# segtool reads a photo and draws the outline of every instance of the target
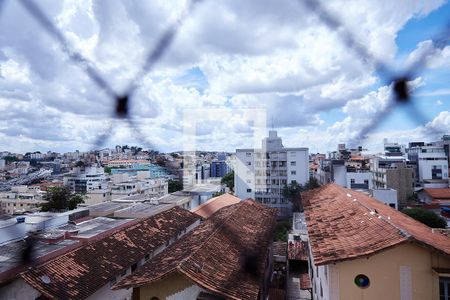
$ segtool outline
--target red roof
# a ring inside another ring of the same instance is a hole
[[[384,204],[364,194],[333,184],[328,184],[316,189],[303,193],[302,196],[312,254],[315,265],[324,265],[339,261],[370,255],[407,241],[413,241],[428,247],[445,255],[450,255],[450,239],[439,232],[433,232],[431,228]]]
[[[289,241],[288,246],[288,259],[291,260],[298,260],[307,261],[308,259],[308,247],[307,242],[303,241]]]
[[[175,207],[159,214],[133,222],[128,226],[106,237],[76,249],[47,262],[40,266],[31,269],[20,275],[24,280],[48,299],[85,299],[133,265],[178,234],[200,218],[196,215],[179,207]]]
[[[241,199],[230,194],[226,193],[216,197],[212,198],[206,202],[202,204],[191,210],[191,212],[192,212],[204,218],[208,218],[218,210],[224,207],[235,204],[241,201]]]
[[[194,230],[167,248],[160,254],[148,262],[136,273],[125,278],[112,288],[118,289],[142,286],[159,281],[166,276],[175,272],[183,275],[206,290],[230,299],[258,299],[267,259],[269,253],[268,248],[270,244],[277,211],[252,200],[245,200],[233,205],[222,208]]]
[[[428,189],[428,188],[423,190],[432,198],[436,200],[450,200],[450,188],[434,188]]]
[[[304,273],[300,274],[300,289],[304,290],[313,288],[312,287],[311,284],[311,280],[308,273]]]

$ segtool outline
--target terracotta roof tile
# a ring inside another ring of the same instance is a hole
[[[303,241],[289,241],[288,246],[288,259],[291,260],[298,260],[307,261],[308,259],[308,247],[307,242]]]
[[[275,242],[273,242],[273,255],[279,256],[283,256],[286,257],[287,253],[287,242],[279,241]]]
[[[413,241],[432,248],[446,255],[450,255],[450,239],[439,232],[433,232],[431,228],[384,204],[364,194],[333,184],[328,184],[319,188],[303,193],[302,198],[308,229],[309,240],[315,265],[323,265],[338,261],[369,255],[407,241]]]
[[[142,286],[159,280],[173,272],[178,272],[204,288],[210,291],[230,299],[257,299],[268,253],[267,249],[270,244],[277,211],[251,200],[246,200],[221,209],[190,233],[167,248],[159,255],[145,264],[138,272],[123,279],[113,288],[122,288]]]
[[[436,200],[450,200],[450,188],[433,188],[431,189],[424,189],[425,192],[431,197]]]
[[[226,193],[216,197],[212,198],[206,202],[202,204],[191,210],[191,212],[195,213],[199,215],[204,218],[208,218],[218,210],[224,207],[235,204],[241,201],[241,199],[230,194]]]
[[[85,299],[134,264],[178,234],[187,227],[199,219],[197,215],[178,207],[174,208],[148,218],[135,221],[128,226],[116,232],[56,258],[40,266],[30,269],[19,276],[49,299]],[[49,283],[45,283],[43,278],[48,278]]]
[[[311,280],[309,274],[307,273],[303,273],[301,274],[300,275],[300,289],[304,290],[313,288],[312,287],[311,284]]]

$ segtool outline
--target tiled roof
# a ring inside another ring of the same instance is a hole
[[[311,284],[311,280],[309,274],[307,273],[303,273],[301,274],[300,275],[300,289],[304,290],[313,288],[312,287]]]
[[[287,251],[287,242],[279,241],[275,242],[273,242],[273,255],[286,257]]]
[[[182,208],[176,207],[151,217],[131,222],[129,226],[122,228],[107,236],[56,258],[40,266],[31,269],[21,274],[22,278],[46,297],[50,299],[85,299],[134,264],[189,226],[200,218],[196,215]]]
[[[257,299],[268,253],[267,249],[270,243],[274,224],[277,211],[251,200],[245,200],[233,205],[222,208],[194,230],[167,248],[159,255],[145,264],[138,272],[123,279],[113,288],[124,288],[141,286],[157,281],[174,272],[182,274],[206,290],[230,299]]]
[[[291,260],[298,260],[307,261],[308,259],[308,247],[307,242],[303,241],[289,241],[288,246],[288,259]]]
[[[435,199],[445,199],[450,200],[450,188],[434,188],[428,189],[428,188],[423,190],[431,197]]]
[[[439,232],[433,232],[431,228],[384,204],[364,194],[333,184],[328,184],[319,188],[303,193],[302,198],[308,229],[309,240],[315,265],[322,265],[372,254],[407,241],[413,241],[429,247],[445,255],[450,255],[450,239]]]
[[[230,194],[226,193],[216,197],[212,198],[206,202],[202,204],[191,210],[192,212],[197,214],[203,217],[203,218],[207,218],[211,216],[215,212],[223,207],[235,204],[241,201],[241,199]]]

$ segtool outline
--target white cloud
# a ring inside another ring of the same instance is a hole
[[[373,67],[360,59],[342,44],[338,34],[329,30],[317,17],[296,1],[281,2],[274,0],[253,1],[224,0],[201,2],[198,8],[182,26],[169,50],[151,73],[142,80],[140,87],[132,97],[130,107],[135,121],[143,133],[163,150],[181,149],[183,111],[189,108],[225,108],[235,112],[242,108],[261,108],[267,110],[268,116],[288,139],[329,146],[336,141],[347,141],[378,111],[389,103],[389,87],[383,85],[374,92],[370,89],[379,82]],[[78,66],[74,66],[59,47],[20,6],[19,1],[8,1],[0,19],[0,58],[0,102],[5,104],[1,111],[8,119],[0,125],[0,147],[18,151],[31,150],[37,146],[66,150],[89,148],[89,141],[105,128],[115,102],[104,94]],[[95,66],[117,92],[121,92],[140,69],[149,50],[153,48],[162,31],[177,18],[187,1],[71,1],[53,1],[37,2],[61,30],[73,47],[94,62]],[[392,60],[398,50],[395,41],[398,32],[413,16],[424,16],[441,5],[442,1],[373,1],[362,2],[323,1],[355,34],[359,42],[381,57]],[[200,128],[202,147],[231,150],[238,145],[246,142],[251,126],[237,116],[225,114],[208,121]],[[205,90],[176,82],[178,78],[190,73],[194,68],[204,75]],[[320,112],[342,107],[346,117],[324,130]],[[118,121],[119,126],[111,138],[113,143],[136,141],[131,128]],[[448,66],[448,46],[429,61],[432,66]],[[425,40],[411,55],[411,59],[429,46]],[[304,131],[317,133],[306,136]]]

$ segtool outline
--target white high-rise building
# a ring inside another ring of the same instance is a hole
[[[288,199],[285,199],[282,194],[283,187],[296,182],[301,185],[306,184],[309,179],[308,166],[309,168],[308,148],[285,148],[282,143],[282,139],[278,137],[276,131],[269,131],[269,137],[263,139],[261,149],[236,149],[235,182],[235,192],[236,196],[242,199],[250,198],[274,208],[279,209],[279,214],[284,216],[289,214],[291,209],[291,204]]]

